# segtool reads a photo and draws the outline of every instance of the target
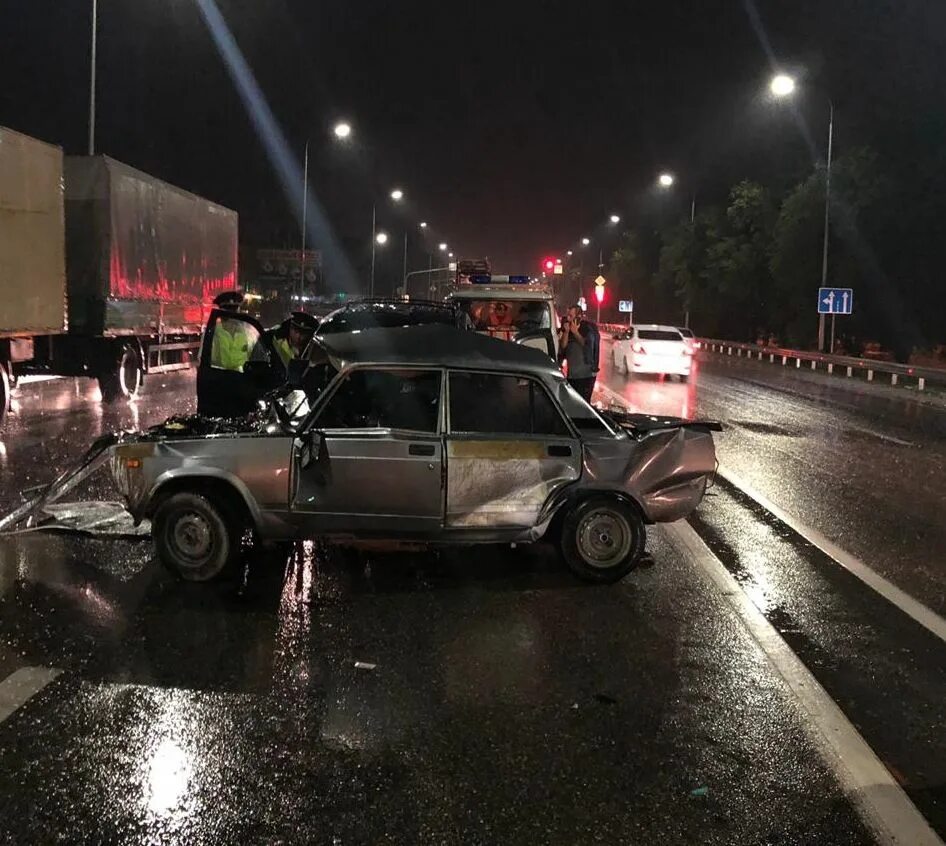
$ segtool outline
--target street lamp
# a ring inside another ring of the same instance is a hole
[[[93,157],[95,150],[96,78],[97,34],[97,0],[92,0],[91,47],[90,89],[89,112],[88,141],[88,155]]]
[[[448,256],[449,258],[453,258],[454,257],[454,253],[452,252],[448,252]]]
[[[617,224],[619,223],[621,219],[619,215],[615,214],[611,214],[609,219],[611,224]]]
[[[386,244],[388,240],[388,236],[386,232],[382,231],[376,232],[375,239],[374,239],[377,244],[382,246]]]
[[[778,74],[773,77],[770,83],[770,89],[773,94],[778,97],[783,97],[791,95],[795,89],[795,82],[793,78],[785,74]]]
[[[658,180],[658,184],[663,188],[667,188],[671,187],[674,183],[674,177],[671,173],[664,172],[659,175]]]
[[[352,129],[350,124],[344,121],[340,121],[333,127],[333,132],[337,139],[341,140],[345,140],[349,138],[352,132]]]
[[[568,256],[572,256],[573,255],[573,251],[572,250],[568,250],[567,253]]]
[[[427,222],[423,221],[419,223],[419,225],[421,229],[426,229],[428,226]]]
[[[439,242],[438,249],[442,252],[443,252],[447,251],[448,247],[449,246],[445,243],[441,242],[440,244]]]
[[[404,196],[404,192],[398,188],[394,188],[390,193],[390,197],[393,201],[398,202],[402,200]]]
[[[822,270],[821,287],[827,287],[828,258],[830,221],[830,200],[833,142],[833,132],[834,112],[833,101],[828,97],[829,113],[826,164],[826,178],[822,262]],[[771,79],[770,90],[776,97],[783,98],[790,96],[794,93],[796,86],[793,78],[785,74],[778,74]],[[819,314],[818,341],[819,352],[824,350],[825,323],[824,314]],[[832,314],[832,330],[831,350],[833,354],[834,317]]]
[[[590,238],[586,237],[581,238],[581,242],[583,246],[587,246],[591,244]]]

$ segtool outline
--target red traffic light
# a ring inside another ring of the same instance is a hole
[[[543,262],[543,267],[546,272],[551,273],[554,271],[555,264],[555,260],[552,258],[546,258]]]
[[[595,286],[595,295],[597,303],[599,304],[603,303],[605,296],[605,290],[604,286]]]

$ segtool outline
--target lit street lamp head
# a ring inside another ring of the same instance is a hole
[[[658,178],[658,182],[660,186],[664,188],[668,188],[672,186],[674,182],[674,178],[672,174],[664,172],[660,174]]]
[[[351,135],[352,129],[349,123],[343,121],[336,124],[333,129],[333,132],[337,139],[343,140],[348,139]]]
[[[568,250],[567,253],[568,256],[572,256],[573,255],[573,251],[572,250]]]
[[[401,189],[397,188],[392,190],[390,194],[391,199],[397,202],[401,201],[404,197],[404,193]]]
[[[770,85],[770,89],[773,94],[778,97],[785,97],[791,95],[795,89],[795,82],[793,78],[785,74],[778,74],[772,78]]]
[[[448,245],[445,243],[440,243],[438,246],[439,250],[443,252],[447,250]]]
[[[615,214],[611,214],[609,219],[611,224],[617,224],[619,223],[621,219],[619,215]]]
[[[590,238],[586,237],[581,238],[581,242],[583,246],[587,246],[591,244]]]
[[[419,223],[419,225],[421,229],[426,229],[428,225],[427,222],[423,221]]]
[[[448,255],[449,258],[453,258],[454,257],[454,253],[453,252],[449,252]]]
[[[386,244],[388,240],[388,235],[382,231],[377,233],[375,239],[378,245],[382,245]]]

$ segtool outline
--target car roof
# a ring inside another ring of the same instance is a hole
[[[448,294],[448,299],[471,299],[482,300],[495,299],[518,300],[549,301],[553,300],[553,294],[546,286],[526,285],[469,285]]]
[[[425,324],[405,327],[369,329],[317,337],[317,342],[333,360],[333,364],[340,370],[350,365],[370,363],[438,367],[455,367],[509,370],[547,376],[560,377],[561,372],[547,355],[540,350],[482,334],[441,324]]]

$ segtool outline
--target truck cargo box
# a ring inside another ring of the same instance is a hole
[[[63,155],[61,149],[0,126],[0,337],[55,334],[64,331],[66,309],[65,282],[63,196]]]
[[[108,158],[68,156],[65,160],[66,261],[69,295],[69,326],[72,333],[95,335],[128,335],[197,333],[202,328],[214,295],[237,286],[237,213]]]

